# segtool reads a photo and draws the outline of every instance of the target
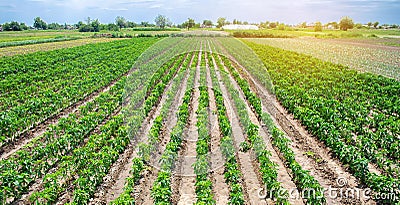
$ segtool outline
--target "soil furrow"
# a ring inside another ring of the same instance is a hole
[[[285,162],[280,158],[278,152],[272,147],[271,140],[268,134],[262,129],[260,129],[259,132],[260,135],[263,139],[267,149],[272,153],[270,159],[278,165],[277,169],[278,173],[278,181],[281,182],[282,188],[289,190],[294,190],[296,187],[295,183],[292,180],[292,176],[288,173],[292,173],[284,165]],[[247,112],[252,123],[261,128],[261,124],[256,116],[252,110],[246,102]],[[245,103],[246,101],[245,97],[241,89],[237,83],[233,78],[231,74],[229,77],[231,82],[235,89],[239,91],[239,96]],[[297,197],[295,198],[289,198],[290,204],[303,204],[303,200]],[[261,166],[256,161],[255,156],[253,156],[254,160],[254,164],[258,167]],[[258,176],[261,182],[262,178],[258,170]]]
[[[173,198],[178,199],[175,204],[181,204],[196,203],[196,198],[195,187],[196,177],[192,165],[196,160],[196,143],[198,139],[198,133],[196,124],[197,122],[197,115],[196,111],[198,108],[199,103],[198,102],[199,96],[200,94],[198,89],[200,77],[200,67],[196,66],[196,72],[194,82],[194,88],[191,106],[191,110],[187,127],[184,137],[184,145],[179,154],[180,166],[177,166],[177,173],[174,173],[174,177],[180,177],[180,182],[177,194],[179,194]],[[200,51],[198,58],[202,57]]]
[[[240,167],[241,171],[243,175],[243,184],[245,200],[248,204],[266,204],[266,202],[260,199],[258,195],[258,189],[262,188],[262,184],[259,180],[257,174],[257,168],[253,165],[252,161],[254,160],[251,156],[249,152],[237,152],[238,158],[238,163]],[[243,134],[243,130],[240,125],[238,116],[231,104],[229,100],[230,98],[226,87],[222,82],[222,78],[217,68],[215,68],[218,80],[220,83],[221,92],[224,97],[227,110],[227,114],[232,127],[232,135],[235,148],[239,150],[238,148],[239,144],[245,141],[245,138]]]
[[[160,113],[162,107],[167,99],[166,93],[170,90],[172,86],[173,80],[171,80],[168,85],[164,92],[160,101],[157,105],[150,113],[142,124],[141,128],[138,133],[139,136],[129,146],[111,168],[109,174],[103,178],[103,182],[97,189],[93,199],[90,204],[108,204],[117,197],[123,192],[123,188],[125,184],[126,178],[130,176],[130,172],[132,164],[132,159],[138,156],[136,151],[134,152],[137,144],[141,142],[148,142],[147,137],[150,129],[153,125],[155,119]],[[183,69],[181,64],[177,72]]]
[[[28,193],[22,195],[21,199],[20,199],[16,201],[12,203],[14,204],[29,204],[29,197],[35,192],[40,191],[44,189],[44,179],[45,175],[37,179],[29,186]],[[92,131],[88,134],[82,143],[79,147],[81,147],[85,145],[88,141],[90,136],[94,134],[100,134],[101,132],[100,127],[104,126],[111,118],[121,113],[121,107],[118,107],[112,114],[108,116]],[[45,173],[47,174],[56,172],[59,167],[59,162],[57,162],[50,170]]]
[[[212,88],[212,82],[211,77],[210,68],[208,64],[210,62],[206,62],[207,82],[209,97],[209,118],[210,124],[209,128],[211,135],[211,153],[210,157],[211,161],[211,177],[213,184],[213,191],[215,195],[216,204],[228,204],[229,200],[229,188],[227,183],[225,183],[224,174],[224,165],[225,161],[221,151],[220,144],[221,134],[220,129],[218,123],[218,119],[216,115],[217,111],[217,108],[214,95],[214,92]]]
[[[342,188],[366,190],[362,188],[361,189],[358,181],[337,159],[333,157],[329,149],[323,143],[311,136],[299,122],[283,108],[275,97],[268,92],[268,90],[259,83],[235,60],[231,57],[235,63],[239,66],[241,75],[249,82],[252,88],[262,100],[263,107],[263,111],[269,113],[278,127],[285,132],[292,142],[291,147],[295,154],[296,159],[303,168],[311,171],[310,174],[315,177],[322,187],[327,188],[331,186],[335,188],[341,188],[337,183],[337,178],[344,178],[346,181],[346,186]],[[373,204],[373,200],[366,201],[363,199],[330,199],[328,193],[324,193],[329,205],[331,200],[335,204],[345,204],[364,203]],[[267,131],[266,127],[262,128]]]
[[[151,169],[145,171],[143,178],[139,182],[139,183],[135,188],[135,200],[137,204],[153,204],[153,201],[150,195],[151,188],[157,176],[159,169],[159,165],[158,161],[164,151],[166,146],[170,139],[170,133],[172,129],[176,124],[178,119],[176,114],[178,111],[179,107],[182,103],[186,88],[188,78],[190,77],[190,69],[187,69],[184,79],[182,80],[181,85],[174,99],[171,107],[167,117],[167,121],[165,123],[164,127],[160,136],[161,142],[157,146],[156,153],[153,154],[150,160]]]
[[[102,93],[108,91],[115,83],[119,81],[122,77],[127,76],[137,70],[137,68],[133,68],[127,72],[119,77],[110,82],[109,84],[86,96],[81,100],[72,104],[66,108],[60,110],[58,113],[51,116],[29,129],[26,130],[20,133],[16,140],[10,143],[0,147],[0,160],[7,158],[11,155],[16,152],[30,142],[35,138],[43,134],[49,126],[53,124],[57,124],[60,119],[66,117],[70,114],[77,112],[78,108],[83,105],[87,103],[92,101]],[[146,64],[147,63],[153,60],[158,56],[163,54],[172,48],[173,46],[165,50],[159,54],[151,57],[150,59],[146,60]]]

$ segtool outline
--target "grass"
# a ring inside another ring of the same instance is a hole
[[[45,39],[60,38],[81,37],[87,37],[92,35],[94,33],[81,33],[77,31],[73,30],[44,30],[46,31],[40,30],[27,30],[25,31],[10,31],[0,32],[0,42],[12,42],[17,41],[34,40]]]
[[[316,32],[312,29],[290,28],[286,28],[285,30],[271,29],[262,29],[257,31],[251,30],[244,30],[240,31],[234,30],[225,30],[232,35],[236,32],[249,33],[253,33],[256,35],[262,36],[261,34],[272,37],[278,37],[278,38],[283,36],[291,38],[296,37],[305,37],[328,38],[372,38],[381,37],[379,38],[388,37],[386,38],[395,37],[400,37],[400,29],[385,30],[383,29],[352,29],[347,31],[337,30],[329,30],[325,29],[321,32]]]

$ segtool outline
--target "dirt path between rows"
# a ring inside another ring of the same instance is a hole
[[[227,114],[232,127],[232,136],[235,147],[237,151],[238,161],[239,166],[243,175],[243,185],[245,200],[248,204],[266,204],[265,200],[261,200],[258,195],[258,190],[263,187],[263,183],[259,181],[257,174],[257,169],[252,162],[254,160],[251,156],[249,152],[240,152],[238,148],[240,143],[245,141],[244,131],[241,127],[239,121],[239,117],[235,111],[235,108],[231,105],[232,99],[228,92],[226,87],[222,82],[222,77],[216,64],[215,67],[217,78],[220,83],[221,91],[224,98],[224,103],[227,109]]]
[[[22,195],[21,199],[20,199],[12,203],[15,204],[27,204],[29,201],[29,197],[35,192],[42,191],[44,188],[44,177],[48,174],[54,173],[58,170],[60,163],[61,162],[57,162],[57,163],[41,177],[37,179],[30,185],[26,194]],[[94,130],[87,134],[84,140],[79,147],[81,147],[85,145],[88,141],[90,136],[94,134],[100,134],[101,132],[100,128],[106,124],[111,118],[121,113],[121,107],[118,107],[113,113],[105,118]],[[73,178],[72,176],[70,180],[74,179]],[[73,151],[69,152],[72,153],[72,152]]]
[[[22,148],[29,143],[34,139],[44,134],[44,133],[50,125],[54,125],[58,123],[61,118],[65,118],[70,114],[77,112],[80,106],[84,105],[87,103],[92,101],[102,93],[107,91],[114,85],[123,77],[129,75],[137,70],[137,68],[133,68],[127,72],[119,77],[110,82],[108,85],[102,87],[90,94],[85,97],[81,100],[72,104],[66,108],[62,109],[56,114],[47,118],[47,119],[27,130],[22,132],[16,139],[16,140],[10,143],[0,147],[0,160],[7,158]],[[152,57],[145,62],[150,62],[158,56],[163,54],[173,47],[169,47],[169,48],[162,52],[157,55],[151,56]]]
[[[210,156],[211,162],[211,178],[213,185],[213,189],[214,197],[216,201],[216,204],[228,204],[229,200],[229,185],[225,182],[224,173],[224,166],[225,160],[222,154],[220,144],[221,134],[216,113],[217,113],[217,108],[215,100],[210,70],[209,63],[211,62],[206,61],[206,70],[207,82],[209,97],[209,120],[210,124],[209,128],[211,136],[211,141],[210,139],[211,147],[211,152]],[[206,57],[207,60],[207,54]]]
[[[271,154],[270,158],[272,162],[274,162],[278,165],[277,169],[278,175],[278,180],[281,184],[282,188],[288,190],[292,190],[296,188],[295,184],[292,180],[291,171],[284,166],[285,162],[279,157],[279,153],[274,149],[271,143],[271,139],[269,135],[262,129],[260,129],[259,132],[260,135],[263,139],[267,149]],[[246,100],[243,92],[237,83],[234,79],[230,73],[229,77],[231,82],[235,89],[239,91],[239,95],[241,99],[246,105],[247,112],[252,123],[256,125],[261,128],[261,124],[256,116],[250,107]],[[298,205],[304,204],[302,198],[289,198],[288,201],[292,204],[300,204]],[[254,158],[254,165],[259,168],[260,164],[256,160],[255,156],[251,156]],[[262,176],[261,176],[259,171],[257,171],[260,182],[262,180]],[[226,72],[229,73],[226,68],[225,69]],[[293,194],[299,194],[298,192]]]
[[[79,107],[84,105],[87,103],[92,101],[102,93],[107,91],[120,80],[123,76],[127,76],[130,73],[135,71],[132,70],[114,80],[109,84],[103,87],[98,90],[87,96],[82,100],[75,103],[66,108],[61,110],[58,114],[52,116],[30,129],[20,135],[12,144],[8,144],[1,148],[0,149],[1,156],[0,160],[6,159],[13,154],[22,148],[34,139],[44,134],[44,133],[50,125],[54,125],[58,123],[61,118],[66,118],[70,114],[78,112]]]
[[[133,158],[137,157],[139,155],[135,151],[138,143],[142,142],[147,143],[148,141],[148,134],[150,129],[153,125],[155,118],[160,115],[162,107],[167,99],[166,93],[171,89],[173,82],[172,78],[164,91],[161,99],[159,103],[153,109],[146,118],[142,124],[137,136],[110,169],[109,174],[103,178],[103,183],[99,185],[97,189],[93,199],[89,204],[109,204],[113,200],[117,198],[125,190],[123,190],[126,180],[126,178],[130,176],[130,172]],[[185,69],[180,64],[177,73],[178,73],[180,69]],[[189,57],[187,55],[184,60]]]
[[[186,90],[187,82],[188,78],[190,78],[190,69],[187,69],[185,76],[177,93],[174,99],[167,117],[167,121],[165,122],[164,127],[160,135],[161,142],[158,144],[156,153],[154,153],[149,164],[152,166],[150,170],[146,170],[143,177],[139,182],[139,183],[135,188],[135,202],[138,204],[154,204],[150,194],[151,193],[151,189],[157,176],[159,170],[159,166],[158,161],[164,151],[166,146],[170,139],[170,135],[173,128],[177,123],[177,117],[176,113],[177,113],[180,105],[182,104],[184,95]],[[193,58],[190,60],[193,61]]]
[[[331,186],[335,188],[340,188],[337,183],[338,177],[346,179],[346,186],[341,188],[360,189],[362,192],[367,190],[362,189],[358,181],[337,159],[332,156],[330,149],[326,147],[323,143],[310,135],[300,123],[282,107],[275,97],[269,93],[267,89],[258,82],[235,60],[231,57],[233,60],[239,67],[240,74],[249,82],[253,91],[261,98],[263,106],[263,111],[271,114],[275,124],[282,130],[284,131],[292,142],[290,148],[294,151],[296,160],[305,170],[310,170],[310,174],[320,183],[322,187],[327,188]],[[363,203],[374,204],[372,200],[368,201],[361,199],[344,199],[334,199],[326,193],[325,194],[328,204],[359,204]],[[263,129],[267,132],[267,129],[264,125]]]
[[[172,189],[177,188],[178,190],[174,192],[173,201],[174,204],[183,205],[196,202],[196,197],[195,188],[196,176],[194,172],[194,168],[192,166],[196,160],[196,143],[198,139],[198,130],[196,125],[197,121],[197,111],[199,103],[198,102],[200,93],[198,89],[200,77],[200,66],[197,64],[195,77],[194,82],[194,87],[191,106],[191,111],[189,117],[187,128],[185,132],[184,139],[184,144],[185,144],[179,153],[179,164],[177,167],[178,172],[173,175],[181,179],[178,187],[173,186]],[[201,60],[201,52],[199,52],[198,58]]]

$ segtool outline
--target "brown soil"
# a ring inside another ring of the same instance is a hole
[[[295,154],[296,160],[305,170],[311,170],[310,174],[320,183],[322,187],[338,187],[336,180],[340,177],[347,179],[347,184],[346,188],[359,188],[360,184],[356,178],[350,174],[346,167],[341,164],[331,153],[329,148],[326,147],[323,143],[311,136],[299,122],[281,106],[277,99],[272,95],[245,70],[240,65],[239,70],[242,76],[250,83],[252,90],[256,92],[261,99],[263,104],[263,111],[268,113],[272,116],[275,123],[280,129],[284,131],[292,142],[291,147]],[[331,202],[335,204],[358,204],[365,202],[362,200],[354,200],[344,199],[341,201],[335,201],[326,195],[325,196],[329,205]],[[237,65],[239,63],[233,59],[233,60]],[[369,205],[374,202],[368,201]],[[266,127],[263,129],[267,131]]]
[[[44,189],[44,185],[43,182],[44,176],[42,176],[34,181],[30,187],[29,186],[28,193],[23,195],[22,195],[21,199],[20,199],[16,201],[12,203],[14,204],[29,204],[29,197],[35,192],[40,191]],[[121,107],[118,107],[112,114],[108,116],[92,131],[88,134],[86,136],[90,136],[94,134],[100,134],[101,132],[100,127],[104,126],[111,118],[121,113]],[[66,192],[60,197],[60,201],[64,201],[73,197],[71,197],[72,194],[71,189],[68,189],[68,192]],[[52,169],[48,170],[46,174],[53,173],[57,171],[59,163],[57,162],[53,167]],[[89,139],[90,138],[86,137],[84,141],[79,147],[81,147],[85,145]],[[71,184],[68,182],[70,182],[74,179],[73,175],[65,184]]]
[[[42,135],[47,129],[50,125],[54,125],[58,123],[61,118],[65,118],[70,114],[77,112],[79,107],[87,103],[92,101],[102,93],[107,91],[114,85],[124,76],[126,76],[135,71],[134,69],[129,71],[123,75],[114,80],[109,84],[101,88],[96,91],[85,97],[81,100],[60,111],[59,113],[52,116],[30,129],[24,132],[13,142],[4,146],[0,150],[1,155],[0,159],[5,159],[7,158],[22,148],[30,142],[35,138]]]
[[[235,147],[237,151],[238,161],[241,171],[243,175],[243,181],[242,185],[244,190],[245,200],[247,204],[266,204],[266,201],[259,198],[258,194],[258,190],[263,187],[263,183],[259,179],[257,173],[257,169],[252,162],[254,160],[249,152],[239,152],[238,147],[240,143],[245,141],[244,131],[240,125],[238,116],[235,108],[230,104],[232,100],[231,99],[225,86],[222,82],[222,78],[216,65],[215,67],[217,76],[219,81],[222,94],[225,100],[224,102],[227,109],[227,114],[232,127],[232,135]]]
[[[198,89],[194,89],[193,96],[192,94],[191,110],[187,127],[184,137],[184,146],[179,152],[179,163],[176,168],[176,173],[174,173],[174,182],[176,178],[177,183],[172,186],[173,194],[172,200],[174,204],[181,204],[196,203],[196,198],[195,187],[196,177],[192,164],[194,164],[196,160],[196,143],[198,139],[198,133],[196,124],[197,122],[197,118],[198,100],[200,93]],[[196,66],[196,72],[194,82],[194,88],[197,88],[199,86],[200,74],[200,67]],[[202,57],[200,52],[198,58]]]
[[[211,135],[210,147],[211,155],[211,178],[213,185],[213,189],[214,197],[216,201],[216,204],[228,204],[229,200],[229,189],[228,185],[225,181],[224,176],[224,165],[225,161],[223,156],[221,152],[220,144],[221,134],[218,123],[218,119],[216,114],[217,112],[217,108],[214,95],[214,92],[212,88],[212,81],[210,75],[210,69],[207,61],[207,70],[206,68],[207,76],[207,82],[209,97],[209,118],[210,124],[209,128]]]
[[[168,119],[164,126],[166,128],[162,132],[160,136],[161,141],[157,148],[157,152],[152,156],[152,160],[150,163],[152,166],[150,170],[147,170],[143,177],[139,182],[139,183],[135,188],[135,200],[137,204],[153,204],[152,198],[150,196],[150,192],[154,182],[157,177],[158,171],[158,160],[161,156],[164,151],[166,146],[170,139],[170,133],[172,129],[176,124],[178,120],[176,114],[179,108],[183,101],[183,97],[186,90],[187,80],[189,77],[190,69],[188,69],[183,80],[178,92],[174,100],[167,118]]]
[[[133,141],[119,158],[113,165],[110,170],[109,174],[103,178],[103,183],[98,187],[93,199],[89,204],[109,204],[111,201],[116,199],[124,190],[123,190],[126,180],[126,178],[130,176],[130,172],[133,158],[138,156],[135,150],[138,143],[143,142],[148,142],[147,136],[150,129],[153,125],[155,118],[160,114],[162,106],[166,100],[166,94],[171,88],[173,80],[171,80],[165,90],[160,101],[156,104],[159,105],[153,109],[146,118],[142,124],[141,128],[138,132],[138,137]],[[181,64],[177,72],[182,69]],[[170,111],[169,116],[173,115]]]

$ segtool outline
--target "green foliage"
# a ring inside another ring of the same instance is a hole
[[[21,22],[21,23],[15,21],[11,21],[10,23],[7,22],[2,25],[3,32],[4,31],[17,31],[28,30],[28,28],[25,23]]]
[[[322,32],[322,23],[320,22],[316,22],[314,26],[314,31],[317,32]]]
[[[43,21],[40,17],[36,17],[34,20],[34,22],[33,27],[39,30],[46,30],[47,28],[47,23]]]
[[[249,44],[268,66],[268,70],[276,86],[276,94],[283,106],[306,126],[309,132],[327,145],[342,163],[348,164],[350,169],[359,180],[377,193],[387,193],[399,186],[400,182],[395,176],[399,173],[397,161],[399,156],[397,149],[398,145],[398,125],[399,101],[394,99],[400,97],[398,92],[400,85],[398,81],[366,73],[359,73],[344,66],[325,62],[308,56],[271,47],[253,44]],[[280,132],[273,130],[273,135],[276,140],[275,145],[284,149],[287,143]],[[368,166],[371,162],[376,164],[385,172],[381,175],[377,175],[369,171]],[[285,157],[291,162],[291,152],[286,152]],[[290,166],[294,168],[299,167],[293,161]],[[398,202],[389,200],[381,200],[386,203]]]
[[[0,115],[4,120],[0,120],[0,136],[7,136],[7,143],[14,141],[15,136],[32,126],[45,120],[49,117],[58,113],[63,109],[82,99],[89,94],[108,84],[130,70],[135,60],[143,51],[158,40],[149,38],[150,39],[138,39],[106,43],[92,44],[66,49],[44,52],[40,52],[18,56],[1,58],[0,62],[3,66],[0,69],[0,76],[3,80],[0,88],[0,92],[4,93],[0,107]],[[30,96],[37,96],[35,99]]]
[[[162,15],[158,14],[160,15],[156,16],[155,20],[156,26],[162,29],[162,31],[165,27],[170,26],[172,25],[171,21],[164,15]]]
[[[115,19],[115,25],[119,27],[121,29],[126,27],[127,25],[126,19],[125,18],[121,16],[117,16]]]
[[[222,28],[226,23],[226,18],[221,17],[217,19],[217,28]]]
[[[353,21],[350,17],[346,16],[342,18],[339,23],[339,26],[341,30],[346,31],[349,29],[352,29],[354,27],[354,23]]]

